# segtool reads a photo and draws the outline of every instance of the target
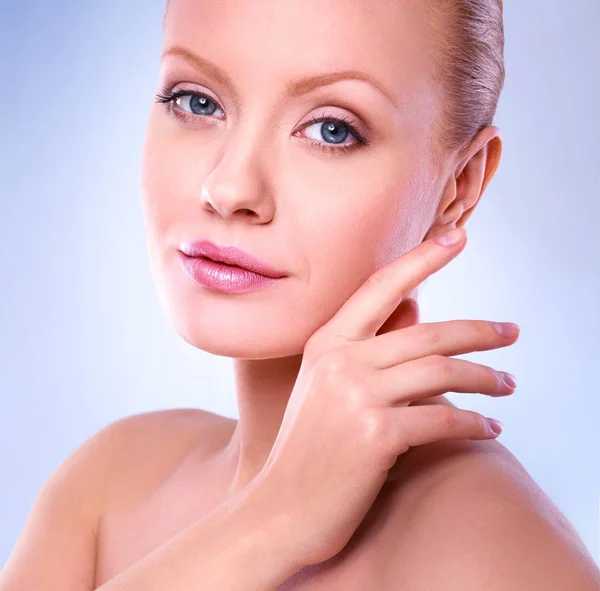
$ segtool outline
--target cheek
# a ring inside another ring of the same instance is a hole
[[[412,238],[409,228],[415,221],[410,192],[394,182],[394,186],[389,186],[373,191],[372,186],[356,190],[354,186],[351,193],[347,190],[342,198],[321,197],[318,207],[312,208],[310,221],[304,217],[304,222],[309,229],[306,233],[305,249],[312,253],[311,263],[330,274],[359,279],[373,272],[396,254],[401,252]]]
[[[311,309],[321,316],[320,321],[326,321],[380,265],[382,259],[388,255],[390,244],[396,244],[401,229],[392,221],[393,195],[389,193],[359,196],[346,194],[346,199],[321,199],[319,207],[312,212],[311,220],[304,218],[306,231],[299,234],[305,237],[302,247],[309,269],[309,292],[312,302]]]
[[[375,183],[373,175],[366,179],[364,174],[349,181],[347,176],[344,188],[320,190],[321,197],[317,200],[309,200],[310,206],[305,205],[295,218],[301,221],[303,230],[299,227],[297,235],[304,236],[302,247],[309,268],[311,313],[319,315],[319,322],[327,321],[360,286],[376,270],[400,256],[420,242],[423,223],[428,214],[424,204],[426,200],[425,192],[414,171],[389,167],[374,176],[380,180]]]
[[[186,188],[186,183],[190,182],[190,171],[194,171],[193,164],[189,164],[181,152],[181,142],[172,141],[167,133],[163,131],[155,115],[149,122],[145,139],[141,164],[142,206],[149,241],[159,240],[170,243],[175,236],[168,233],[178,232],[180,224],[187,219],[186,212],[182,209],[187,205],[184,196],[192,194],[193,188]]]
[[[161,220],[161,209],[164,205],[165,176],[164,155],[165,151],[157,130],[155,120],[152,116],[148,125],[143,148],[141,167],[141,187],[142,207],[149,238],[153,236],[156,230],[156,226]]]

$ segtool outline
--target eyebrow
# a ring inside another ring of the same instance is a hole
[[[395,105],[395,100],[383,86],[373,78],[364,72],[356,70],[346,70],[336,72],[300,77],[291,80],[286,86],[286,93],[293,97],[300,97],[321,86],[332,84],[341,80],[352,79],[363,81],[372,85],[383,94]],[[164,51],[161,57],[176,55],[181,57],[193,65],[196,69],[206,71],[221,84],[233,87],[232,80],[224,70],[211,61],[196,54],[183,46],[175,45]]]

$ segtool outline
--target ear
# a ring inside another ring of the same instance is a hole
[[[499,128],[493,126],[489,126],[480,131],[461,154],[459,160],[443,190],[433,222],[424,239],[432,238],[458,226],[464,226],[474,210],[499,165],[502,152],[502,141]]]

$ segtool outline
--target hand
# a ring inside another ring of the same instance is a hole
[[[403,296],[459,254],[467,241],[464,234],[456,245],[442,245],[435,239],[427,240],[371,275],[326,324],[313,334],[305,346],[303,360],[274,445],[259,477],[261,493],[285,527],[290,545],[286,546],[300,566],[323,562],[343,549],[373,504],[397,458],[411,447],[446,439],[487,439],[496,437],[486,418],[478,413],[444,405],[409,406],[410,402],[448,392],[475,393],[502,396],[514,391],[493,368],[450,356],[508,346],[517,340],[519,327],[508,322],[505,336],[498,333],[491,322],[480,320],[458,320],[434,323],[415,324],[380,334],[376,334],[396,311]]]

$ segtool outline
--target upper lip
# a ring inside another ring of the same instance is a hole
[[[220,246],[209,240],[204,239],[185,243],[180,246],[180,251],[187,256],[192,257],[206,257],[218,262],[222,262],[231,265],[237,266],[265,276],[275,278],[284,277],[285,273],[273,268],[263,261],[248,252],[232,246]]]

